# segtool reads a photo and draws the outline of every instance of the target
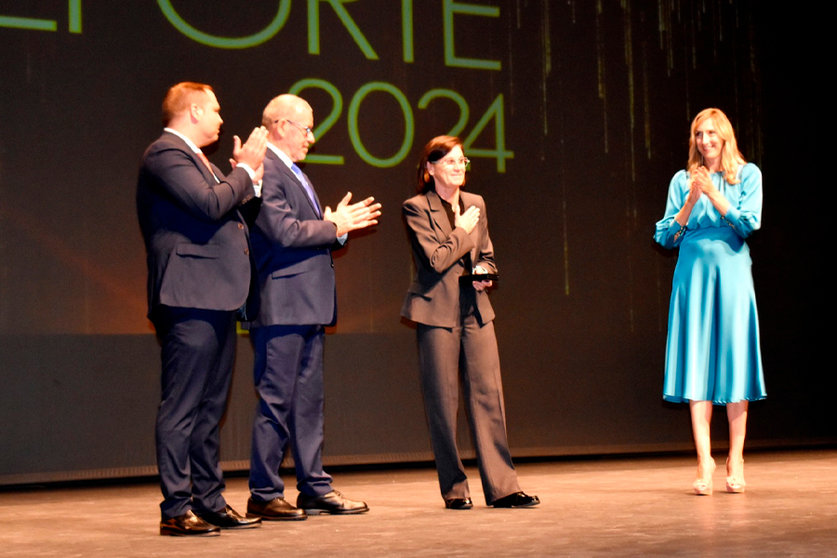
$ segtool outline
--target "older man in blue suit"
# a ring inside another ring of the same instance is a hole
[[[161,504],[161,535],[220,535],[219,528],[256,528],[260,521],[241,516],[226,503],[223,496],[224,483],[219,462],[219,423],[227,400],[234,358],[236,312],[245,305],[251,282],[251,261],[247,225],[238,208],[255,196],[254,183],[262,178],[267,130],[257,127],[244,144],[235,136],[233,155],[235,167],[227,177],[209,161],[200,149],[218,140],[221,123],[220,106],[210,85],[184,81],[170,88],[163,103],[164,132],[145,152],[139,174],[137,190],[138,217],[147,252],[149,316],[160,340],[162,365],[161,397],[156,426],[157,458],[164,500]]]
[[[260,399],[253,431],[248,514],[271,520],[300,520],[317,513],[345,514],[362,513],[369,509],[364,502],[350,500],[331,487],[332,478],[324,472],[322,462],[323,428],[323,353],[324,327],[336,321],[335,277],[331,252],[343,244],[349,232],[376,224],[381,206],[371,197],[352,205],[349,192],[333,210],[322,206],[310,180],[294,163],[305,158],[309,147],[314,142],[312,109],[306,101],[294,95],[280,95],[269,102],[263,113],[263,125],[269,130],[268,149],[264,163],[263,201],[251,235],[260,284],[260,312],[250,326],[255,355],[254,380]],[[299,494],[295,506],[284,500],[284,485],[278,471],[289,444],[294,457]]]

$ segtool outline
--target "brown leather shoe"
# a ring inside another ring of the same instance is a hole
[[[367,512],[369,509],[366,503],[361,501],[354,501],[344,497],[339,491],[334,490],[322,496],[310,496],[303,493],[299,494],[297,500],[297,507],[304,509],[306,513],[310,515],[327,514],[355,514]]]
[[[199,518],[212,525],[225,529],[242,529],[259,527],[261,523],[261,518],[255,517],[243,517],[227,504],[225,508],[217,512],[201,512],[197,514]]]
[[[215,536],[220,535],[220,528],[206,522],[189,510],[185,514],[160,521],[160,535],[185,536]]]
[[[247,512],[248,517],[258,517],[267,520],[305,520],[307,516],[305,511],[295,507],[279,496],[267,502],[261,502],[252,498],[248,499]]]

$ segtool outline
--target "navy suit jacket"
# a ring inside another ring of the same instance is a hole
[[[430,326],[453,327],[460,323],[460,295],[459,276],[472,272],[463,265],[463,257],[468,253],[473,266],[482,266],[488,273],[498,273],[494,258],[493,245],[489,236],[485,203],[482,196],[460,190],[460,197],[466,209],[473,205],[479,208],[481,216],[477,225],[468,235],[463,228],[452,228],[440,198],[434,190],[406,200],[402,206],[402,212],[406,223],[411,244],[414,268],[414,275],[401,309],[401,315],[412,321]],[[476,303],[481,323],[487,323],[495,318],[487,291],[476,291]]]
[[[336,298],[335,277],[331,250],[339,245],[336,241],[336,227],[332,222],[323,220],[300,181],[277,155],[269,149],[265,157],[261,208],[252,228],[251,241],[258,274],[260,306],[256,319],[250,323],[251,327],[275,325],[332,325],[336,320]]]
[[[244,169],[235,169],[226,178],[219,168],[212,166],[218,182],[207,167],[179,136],[166,132],[145,151],[139,173],[137,189],[137,207],[139,222],[147,252],[149,317],[153,317],[157,305],[214,310],[231,311],[240,309],[247,299],[251,277],[251,264],[247,226],[239,210],[241,204],[254,196],[252,181]]]

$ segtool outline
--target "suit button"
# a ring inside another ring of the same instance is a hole
[[[237,225],[239,230],[243,230],[244,229],[244,225],[242,223],[238,223]]]
[[[247,247],[244,251],[245,255],[249,255],[249,253],[250,253],[248,248]]]

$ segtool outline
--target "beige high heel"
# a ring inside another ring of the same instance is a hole
[[[726,491],[729,493],[743,493],[746,487],[746,483],[743,477],[743,458],[740,462],[740,476],[731,475],[729,456],[726,461],[726,469],[727,473],[726,482]]]
[[[708,468],[708,471],[702,469],[701,464],[698,465],[697,477],[692,486],[696,495],[712,495],[713,489],[713,481],[712,476],[716,467],[714,460],[711,460],[711,467]]]

